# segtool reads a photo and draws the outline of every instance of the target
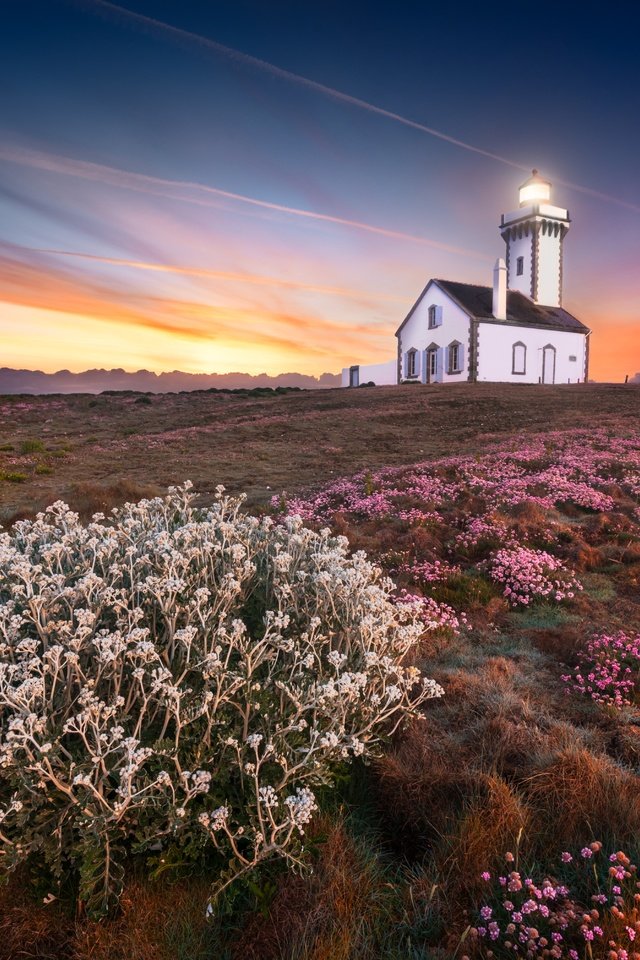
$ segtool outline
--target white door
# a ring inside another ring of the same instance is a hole
[[[437,363],[437,349],[429,349],[427,352],[427,382],[431,383],[436,381],[438,372]]]
[[[552,345],[548,345],[543,348],[542,378],[542,382],[546,384],[553,384],[555,381],[555,369],[556,353],[555,349]]]

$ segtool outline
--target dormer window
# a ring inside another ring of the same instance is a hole
[[[442,323],[442,308],[440,305],[429,305],[428,314],[428,328],[432,329],[441,325]]]
[[[516,264],[516,275],[521,277],[524,273],[524,257],[520,256],[521,257],[517,257]]]

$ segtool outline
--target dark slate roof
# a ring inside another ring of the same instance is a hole
[[[505,322],[517,325],[543,327],[552,329],[587,333],[589,328],[562,307],[545,306],[535,303],[522,293],[510,290],[507,293],[507,321],[498,321],[492,315],[493,297],[493,287],[436,279],[435,282],[459,304],[466,313],[479,320],[489,320],[497,323]]]

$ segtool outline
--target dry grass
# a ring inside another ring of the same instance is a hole
[[[232,956],[233,960],[349,960],[358,957],[376,957],[375,946],[379,924],[389,915],[391,904],[389,891],[383,871],[362,842],[357,842],[347,829],[343,817],[335,819],[321,818],[314,829],[326,835],[312,873],[305,878],[286,879],[281,885],[267,915],[254,914],[233,947]]]
[[[629,769],[622,768],[611,758],[575,745],[547,757],[543,755],[536,757],[536,770],[524,785],[527,797],[538,811],[539,843],[542,849],[547,851],[579,845],[586,835],[625,846],[636,843],[640,834],[640,797],[638,776]]]
[[[213,940],[213,930],[206,922],[204,910],[208,893],[208,884],[202,879],[172,885],[156,885],[134,881],[125,888],[120,916],[106,923],[94,923],[81,916],[71,917],[56,903],[49,906],[38,906],[26,895],[24,885],[17,880],[3,890],[0,900],[0,960],[126,960],[203,960],[215,957],[217,948]]]

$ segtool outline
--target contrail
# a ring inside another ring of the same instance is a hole
[[[170,34],[179,39],[190,41],[235,61],[257,68],[272,75],[315,91],[333,99],[370,112],[417,130],[461,148],[523,171],[530,171],[529,166],[461,140],[443,132],[311,79],[280,67],[276,65],[203,36],[131,10],[106,0],[76,0],[85,5],[90,5],[135,21],[155,30]],[[617,205],[640,214],[640,206],[617,197],[570,181],[554,178],[558,184],[592,197]]]
[[[88,260],[105,264],[146,271],[171,273],[182,275],[267,286],[279,287],[310,292],[315,292],[352,299],[365,298],[378,301],[405,303],[406,297],[377,294],[373,294],[369,291],[362,291],[339,287],[334,287],[307,283],[254,274],[228,272],[196,267],[186,267],[178,265],[156,263],[95,255],[82,252],[64,250],[52,248],[28,247],[10,244],[21,251]]]
[[[95,163],[23,148],[0,146],[0,160],[108,184],[119,187],[157,195],[170,199],[208,207],[218,205],[206,198],[212,197],[240,202],[248,205],[297,217],[335,224],[394,239],[420,244],[448,252],[488,261],[492,258],[473,250],[448,244],[428,238],[349,219],[288,206],[255,198],[194,182],[170,180]],[[205,196],[194,197],[172,191],[191,190]]]

